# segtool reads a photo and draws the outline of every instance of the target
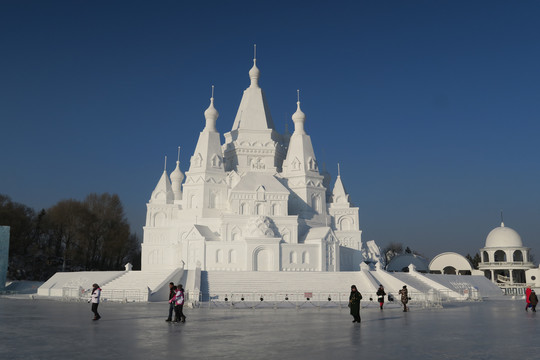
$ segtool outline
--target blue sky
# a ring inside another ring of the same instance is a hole
[[[265,91],[277,130],[282,131],[296,108],[296,88],[301,90],[302,108],[307,117],[305,128],[311,136],[319,162],[325,162],[334,179],[340,162],[342,179],[360,213],[364,241],[374,239],[381,246],[398,241],[431,257],[446,250],[472,254],[482,247],[487,233],[500,223],[499,211],[503,208],[506,225],[518,230],[526,244],[540,255],[540,141],[539,109],[540,85],[540,2],[534,1],[235,1],[2,1],[0,5],[0,115],[2,139],[0,143],[0,192],[39,210],[67,198],[83,199],[90,192],[119,193],[133,229],[142,235],[147,201],[163,170],[163,155],[169,155],[168,170],[173,170],[177,146],[182,146],[181,167],[185,172],[204,122],[203,112],[208,107],[211,85],[215,85],[215,105],[220,114],[217,127],[222,134],[231,128],[244,89],[249,85],[248,75],[256,42],[261,87]]]

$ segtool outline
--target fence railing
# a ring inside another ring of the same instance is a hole
[[[214,308],[278,308],[328,308],[332,307],[343,308],[347,308],[349,301],[349,292],[330,293],[326,292],[302,292],[292,293],[278,292],[226,293],[212,293],[190,292],[187,298],[188,304],[195,307]],[[427,293],[413,292],[408,294],[410,298],[408,306],[427,308],[437,308],[442,307],[441,295],[437,292]],[[362,308],[371,307],[379,307],[378,300],[376,294],[367,293],[367,294],[362,293],[363,298],[361,302]],[[401,307],[400,296],[396,294],[389,294],[385,299],[385,307]]]
[[[137,289],[123,289],[121,290],[102,290],[101,295],[101,300],[104,301],[139,302],[148,301],[148,292]],[[67,300],[82,301],[88,301],[91,297],[91,289],[84,289],[81,287],[77,288],[63,287],[62,290],[62,295],[63,299]]]

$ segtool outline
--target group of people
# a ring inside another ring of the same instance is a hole
[[[528,311],[529,307],[530,309],[531,307],[533,312],[536,312],[536,306],[538,303],[538,298],[534,290],[532,290],[530,286],[528,286],[525,293],[526,297],[526,306],[525,310]]]
[[[362,296],[355,285],[352,285],[349,299],[349,303],[350,313],[353,317],[353,323],[361,323],[360,310],[360,301],[362,300]],[[401,297],[401,302],[403,306],[403,311],[405,312],[409,311],[407,306],[409,299],[407,286],[405,284],[402,289],[398,291]],[[382,284],[381,284],[378,289],[376,293],[378,302],[379,302],[380,310],[383,310],[384,302],[384,297],[387,295]]]
[[[172,282],[170,282],[169,285],[170,290],[169,295],[169,313],[167,319],[164,321],[171,322],[185,322],[186,318],[183,313],[184,297],[184,290],[181,284],[177,286]],[[172,315],[174,311],[175,316],[173,321]]]
[[[169,295],[169,314],[166,320],[168,322],[185,322],[187,317],[183,314],[184,296],[184,290],[181,284],[176,287],[172,281],[169,285],[170,290]],[[91,297],[87,302],[92,303],[91,310],[94,315],[92,320],[95,321],[99,320],[101,317],[98,312],[98,308],[100,301],[101,289],[98,284],[94,283],[92,290]],[[175,316],[173,321],[173,310]]]
[[[177,286],[170,282],[169,287],[169,313],[166,322],[185,322],[186,318],[183,313],[184,297],[184,290],[181,284]],[[349,300],[349,304],[350,312],[353,317],[353,323],[361,323],[360,310],[360,303],[362,296],[355,285],[352,285]],[[95,321],[101,318],[97,310],[100,302],[101,288],[94,282],[90,300],[92,304],[91,310],[94,315],[93,320]],[[526,291],[526,312],[531,307],[533,312],[536,312],[536,307],[538,303],[538,298],[534,290],[529,286]],[[404,313],[408,311],[407,306],[409,299],[407,286],[405,284],[399,292]],[[382,283],[376,293],[381,310],[383,310],[385,293]],[[175,316],[173,321],[173,311]]]

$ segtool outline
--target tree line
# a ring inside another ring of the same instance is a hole
[[[0,225],[10,226],[10,233],[8,279],[44,281],[58,271],[123,270],[126,263],[131,262],[135,269],[140,269],[140,241],[130,229],[119,196],[115,194],[99,194],[91,193],[82,201],[72,199],[62,200],[51,207],[37,212],[26,205],[14,202],[8,196],[0,194]]]

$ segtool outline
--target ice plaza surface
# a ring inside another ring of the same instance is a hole
[[[397,304],[390,304],[381,312],[373,301],[362,301],[362,324],[353,324],[348,308],[303,306],[299,309],[248,308],[244,309],[212,308],[186,309],[187,322],[183,324],[165,323],[168,303],[101,303],[99,309],[102,319],[98,321],[91,321],[90,305],[82,302],[16,299],[6,297],[0,299],[0,359],[211,359],[396,359],[403,357],[416,359],[540,359],[540,344],[538,340],[539,314],[524,311],[524,301],[499,300],[479,302],[446,303],[443,308],[424,309],[413,306],[410,312],[404,313]]]

